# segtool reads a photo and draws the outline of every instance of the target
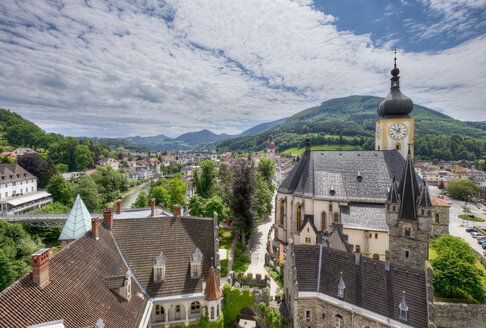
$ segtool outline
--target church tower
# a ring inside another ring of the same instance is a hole
[[[414,132],[414,118],[409,115],[414,106],[412,100],[401,93],[399,83],[399,70],[396,64],[396,49],[395,52],[395,62],[394,67],[391,71],[391,86],[389,95],[380,103],[377,113],[381,118],[376,121],[375,146],[375,150],[398,150],[404,159],[407,157],[407,149],[409,144],[411,144],[411,151],[412,159],[414,156],[413,144]]]
[[[389,230],[389,241],[390,263],[420,270],[424,270],[424,265],[428,258],[429,237],[431,232],[432,224],[432,208],[427,185],[419,180],[416,174],[411,154],[409,148],[403,173],[399,183],[396,182],[394,177],[386,202],[386,219]]]
[[[271,134],[269,137],[269,141],[267,145],[266,152],[266,157],[271,159],[275,162],[276,160],[275,145],[273,141],[273,137]]]

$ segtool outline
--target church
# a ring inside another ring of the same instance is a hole
[[[348,243],[359,248],[362,255],[376,259],[385,260],[385,254],[389,244],[389,228],[386,222],[386,198],[394,179],[399,179],[404,169],[408,150],[413,160],[414,118],[410,115],[414,106],[412,100],[400,92],[399,73],[396,63],[391,71],[391,86],[389,95],[381,102],[377,111],[380,118],[376,121],[375,151],[310,151],[310,138],[306,138],[306,149],[300,160],[279,187],[276,195],[275,226],[275,239],[286,245],[291,240],[296,245],[317,245],[325,243],[330,233],[336,228],[340,229],[347,238]]]

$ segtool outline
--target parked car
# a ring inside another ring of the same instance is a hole
[[[484,236],[479,237],[477,239],[479,245],[480,243],[480,245],[485,242],[486,242],[486,237]]]
[[[466,232],[472,233],[473,232],[478,232],[476,229],[472,228],[466,228]]]
[[[472,232],[471,235],[473,238],[477,239],[478,237],[482,236],[482,234],[478,232]]]
[[[486,242],[483,242],[481,245],[483,249],[486,249]],[[485,255],[486,255],[486,254],[485,253]]]

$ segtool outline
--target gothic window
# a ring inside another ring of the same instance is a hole
[[[408,237],[411,237],[411,228],[409,227],[405,227],[404,230],[404,235]]]
[[[285,209],[284,204],[284,200],[282,199],[280,199],[279,216],[279,225],[282,226],[284,225],[284,211]]]
[[[408,260],[410,256],[410,253],[407,249],[405,252],[405,259]]]
[[[306,311],[306,321],[309,322],[310,322],[310,311]]]
[[[379,254],[375,254],[377,253],[373,254],[373,259],[375,259],[379,260]]]
[[[296,208],[296,233],[298,233],[300,232],[300,228],[302,223],[302,208],[300,203],[297,203]]]
[[[326,230],[326,213],[323,211],[321,215],[321,229],[322,231]]]
[[[396,150],[400,150],[400,145],[398,142],[395,147]]]
[[[334,321],[334,328],[343,328],[344,326],[344,322],[342,316],[340,316],[339,314],[335,316]]]
[[[440,223],[439,218],[439,214],[436,214],[435,217],[435,223],[438,224]]]
[[[213,319],[214,321],[214,307],[211,307],[210,316],[212,321]]]
[[[339,223],[339,213],[335,212],[334,215],[334,221],[335,223]]]

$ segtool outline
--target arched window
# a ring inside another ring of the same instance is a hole
[[[296,208],[296,232],[298,233],[300,232],[300,228],[302,223],[302,208],[300,203],[297,203]]]
[[[211,320],[214,320],[214,307],[211,307],[210,316]]]
[[[219,304],[217,306],[217,317],[219,317],[220,313]]]
[[[374,255],[373,253],[373,259],[375,259],[379,260],[379,255],[375,253]]]
[[[326,213],[323,211],[321,215],[321,229],[322,231],[326,230]]]
[[[191,314],[196,314],[200,313],[201,307],[199,302],[196,301],[191,303]]]
[[[400,150],[400,145],[398,142],[395,147],[396,150]]]
[[[440,223],[439,219],[439,215],[438,212],[435,216],[435,223],[438,224]]]
[[[284,213],[285,209],[284,200],[282,199],[280,199],[279,214],[279,225],[282,226],[284,225]]]
[[[344,326],[344,322],[342,316],[340,316],[339,314],[335,316],[334,321],[334,328],[343,328]]]
[[[339,223],[339,213],[335,212],[334,215],[334,221],[335,223]]]

